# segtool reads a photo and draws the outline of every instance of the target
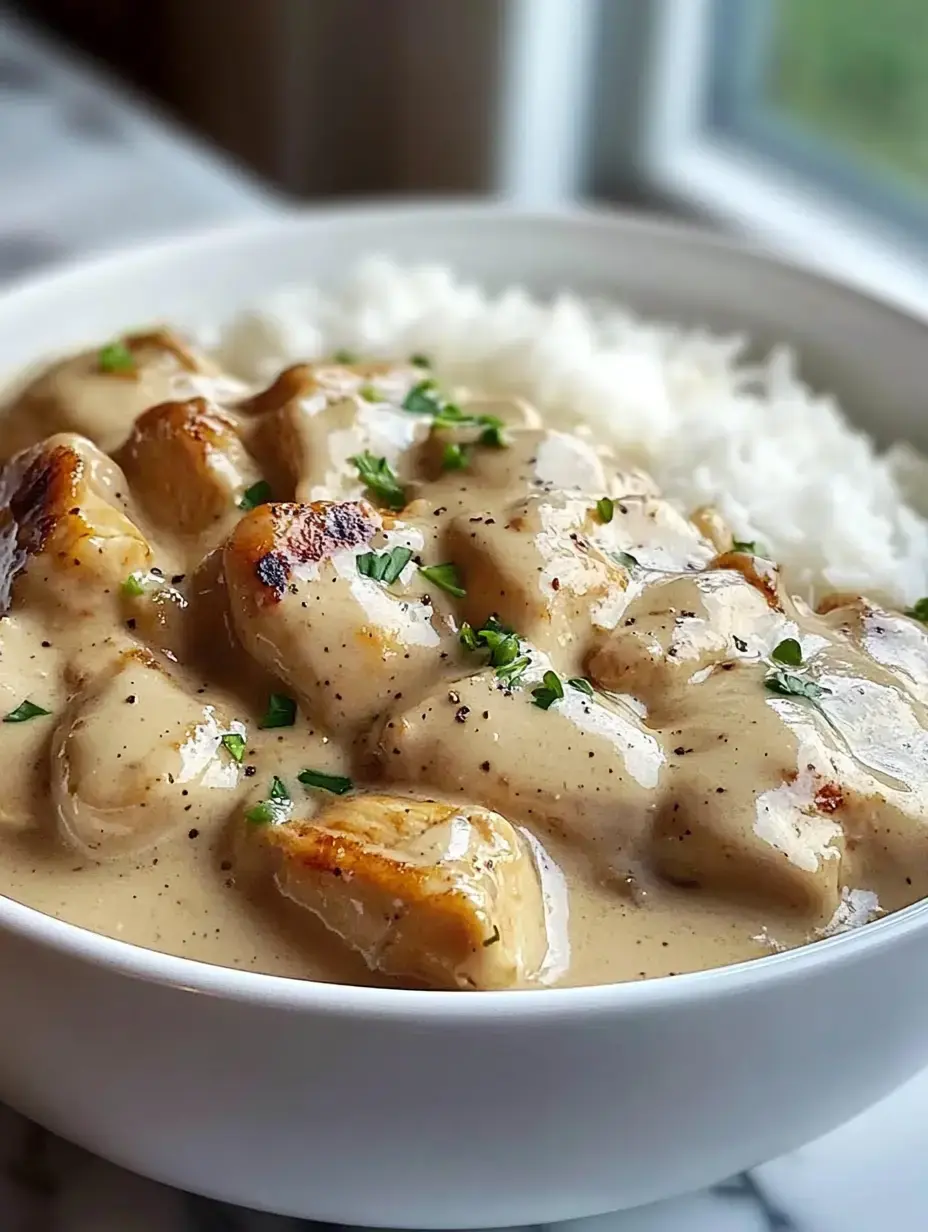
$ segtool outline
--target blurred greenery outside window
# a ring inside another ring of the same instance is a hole
[[[708,80],[708,120],[713,129],[820,185],[824,190],[896,227],[924,238],[928,222],[928,0],[715,0],[712,11],[711,65]]]

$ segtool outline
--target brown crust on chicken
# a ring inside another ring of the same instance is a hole
[[[226,544],[225,556],[249,562],[260,585],[254,599],[258,607],[279,602],[283,597],[294,569],[301,565],[318,563],[339,551],[368,543],[380,525],[373,510],[363,502],[332,502],[320,501],[307,504],[283,502],[260,506],[240,520]]]
[[[10,611],[13,583],[26,564],[29,557],[42,552],[65,510],[75,509],[77,483],[83,469],[82,458],[68,446],[59,445],[48,451],[39,447],[12,460],[0,476],[0,491],[6,499],[6,507],[0,511],[0,616]]]
[[[709,569],[729,569],[739,573],[764,596],[769,606],[775,610],[783,610],[778,593],[779,571],[775,564],[752,554],[733,550],[719,555],[709,563]]]
[[[187,400],[164,402],[150,408],[138,417],[124,446],[116,456],[154,521],[186,534],[200,533],[232,511],[236,499],[258,475],[242,444],[233,419],[201,396]]]
[[[270,386],[252,397],[242,404],[242,409],[258,414],[264,414],[278,411],[292,401],[306,396],[316,388],[312,365],[296,364],[282,371]]]

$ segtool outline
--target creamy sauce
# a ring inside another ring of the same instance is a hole
[[[751,550],[732,551],[731,534],[709,510],[685,519],[639,471],[623,471],[605,449],[546,428],[523,403],[465,399],[457,425],[416,365],[296,367],[264,391],[250,391],[162,333],[96,352],[63,361],[40,376],[7,407],[0,500],[0,709],[10,715],[26,700],[48,712],[0,726],[8,770],[0,811],[0,892],[56,917],[136,944],[213,963],[304,978],[468,988],[600,983],[705,969],[789,948],[905,905],[928,893],[928,637],[922,624],[854,597],[834,596],[816,614],[783,592],[776,566]],[[367,451],[387,466],[370,489],[352,460]],[[260,726],[274,708],[296,708],[292,725]],[[396,577],[371,576],[392,552]]]

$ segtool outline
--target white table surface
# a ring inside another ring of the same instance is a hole
[[[274,195],[89,72],[61,56],[0,11],[0,280],[76,254],[214,221],[264,217],[283,207]],[[585,1222],[584,1232],[928,1232],[928,1072],[866,1114],[818,1142],[709,1191],[647,1209]],[[283,1232],[306,1224],[242,1211],[175,1191],[127,1173],[52,1136],[0,1105],[0,1232]]]

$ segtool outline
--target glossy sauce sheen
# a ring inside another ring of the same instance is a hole
[[[708,968],[795,946],[899,908],[928,893],[926,842],[928,767],[928,639],[921,623],[855,596],[831,596],[816,613],[784,592],[775,563],[742,546],[707,509],[688,520],[593,440],[545,428],[528,405],[471,397],[458,404],[471,423],[434,422],[443,399],[417,364],[295,367],[264,391],[250,391],[163,332],[130,339],[118,370],[104,370],[98,351],[58,363],[13,398],[6,410],[0,526],[0,710],[11,713],[25,698],[51,713],[0,726],[7,770],[0,810],[0,890],[51,915],[143,946],[228,966],[316,979],[470,988],[600,983]],[[513,684],[491,659],[492,631],[514,630],[523,673]],[[351,459],[366,452],[389,463],[400,491],[365,488]],[[392,583],[369,576],[370,556],[403,547],[410,557]],[[296,703],[294,725],[260,728],[272,693]],[[305,770],[352,779],[341,795],[297,778]],[[452,563],[460,596],[417,569]],[[462,644],[464,623],[490,637]],[[546,671],[564,696],[545,697]],[[288,799],[274,802],[275,775]]]

